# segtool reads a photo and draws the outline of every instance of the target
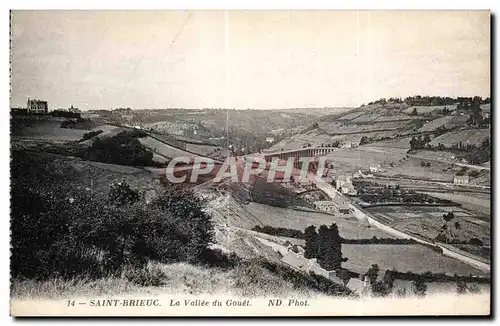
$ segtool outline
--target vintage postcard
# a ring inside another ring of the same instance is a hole
[[[490,11],[260,10],[84,10],[13,10],[10,14],[10,195],[11,201],[10,314],[14,316],[301,316],[491,315],[491,186]]]

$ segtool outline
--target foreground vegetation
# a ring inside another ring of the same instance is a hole
[[[65,171],[51,171],[38,155],[35,159],[25,152],[13,152],[11,200],[12,253],[11,260],[12,294],[18,296],[43,295],[43,289],[51,286],[55,288],[52,292],[67,293],[73,286],[83,291],[105,292],[114,286],[123,291],[136,291],[145,287],[167,288],[174,278],[169,273],[170,266],[186,266],[201,273],[213,273],[214,278],[225,276],[234,278],[227,285],[227,290],[247,295],[263,295],[270,283],[279,286],[270,290],[278,293],[280,288],[287,291],[307,294],[348,295],[351,291],[320,276],[303,274],[287,267],[262,260],[243,260],[234,255],[212,248],[214,241],[214,229],[210,217],[204,210],[204,202],[189,190],[181,188],[165,188],[149,205],[143,200],[137,191],[124,182],[111,183],[107,193],[96,192],[72,186],[70,179],[76,175],[69,169]],[[199,280],[190,281],[186,278],[179,282],[188,293],[200,291]]]

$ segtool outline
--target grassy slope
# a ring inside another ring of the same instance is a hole
[[[65,298],[78,296],[107,296],[129,294],[145,294],[153,296],[164,294],[186,295],[191,294],[228,294],[238,296],[248,296],[305,297],[317,295],[315,291],[304,289],[299,290],[294,288],[293,284],[284,280],[264,269],[256,265],[240,267],[230,270],[223,270],[215,268],[209,268],[182,263],[168,264],[149,263],[147,269],[154,271],[162,271],[166,276],[162,285],[158,286],[140,286],[127,279],[125,275],[96,280],[84,280],[86,279],[67,281],[57,279],[41,282],[29,280],[13,280],[11,287],[11,298]]]

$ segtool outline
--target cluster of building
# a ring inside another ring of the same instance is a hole
[[[49,113],[48,102],[43,100],[36,99],[32,99],[28,98],[26,108],[12,108],[12,112],[17,112],[21,114],[28,114],[45,115]],[[60,108],[55,111],[61,111],[75,113],[81,113],[81,110],[72,106],[67,109]]]
[[[349,204],[347,202],[343,201],[339,203],[340,202],[332,201],[315,201],[313,205],[316,209],[330,213],[340,212],[342,214],[347,214],[351,213],[351,209]]]
[[[354,148],[359,146],[360,144],[360,142],[358,141],[344,141],[346,142],[342,143],[340,147],[343,148]]]
[[[346,174],[341,174],[343,175],[338,175],[334,177],[336,188],[338,190],[343,194],[347,195],[351,195],[353,196],[357,195],[357,192],[355,188],[352,183],[352,175]]]

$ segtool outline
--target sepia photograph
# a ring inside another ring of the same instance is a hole
[[[488,10],[10,10],[10,316],[280,316],[491,316],[492,191],[491,42],[492,13]]]

